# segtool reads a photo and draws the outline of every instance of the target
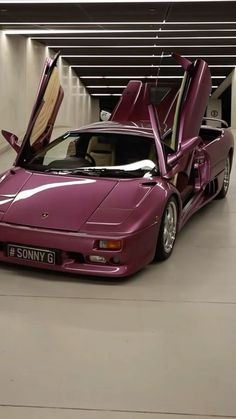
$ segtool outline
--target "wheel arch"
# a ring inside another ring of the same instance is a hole
[[[178,217],[178,229],[179,231],[179,226],[180,218],[182,210],[182,202],[180,197],[177,191],[175,190],[171,190],[169,196],[168,195],[168,200],[172,197],[174,197],[176,201],[177,205]]]

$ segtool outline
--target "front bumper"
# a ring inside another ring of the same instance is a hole
[[[0,223],[0,261],[44,269],[63,272],[96,276],[119,277],[124,277],[133,274],[152,261],[154,256],[157,238],[157,225],[154,224],[144,229],[134,233],[113,236],[95,235],[82,233],[51,230],[34,228],[3,223]],[[29,246],[47,249],[56,249],[60,254],[60,262],[54,265],[50,265],[40,262],[18,259],[6,256],[5,247],[6,243],[18,244],[24,246]],[[94,246],[95,241],[100,239],[108,240],[113,239],[121,240],[123,244],[122,249],[113,251],[97,249]],[[105,256],[107,263],[91,262],[88,260],[89,255]],[[113,263],[111,259],[115,256],[119,258],[119,263]]]

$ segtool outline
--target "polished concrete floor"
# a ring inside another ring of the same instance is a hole
[[[5,265],[0,265],[0,419],[167,419],[219,417],[236,417],[236,177],[236,163],[227,200],[213,202],[193,217],[179,235],[173,255],[167,262],[148,266],[130,279],[115,282],[76,277]],[[8,165],[13,155],[8,152],[2,155],[1,168]]]

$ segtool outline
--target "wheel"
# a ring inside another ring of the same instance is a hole
[[[229,155],[227,158],[225,167],[224,172],[224,176],[223,183],[222,187],[220,191],[216,197],[218,199],[223,199],[227,194],[229,187],[230,179],[230,175],[231,167]]]
[[[155,256],[154,260],[159,261],[167,259],[171,254],[174,246],[177,233],[178,215],[178,211],[176,199],[172,196],[167,203],[163,215],[160,228],[157,244]]]

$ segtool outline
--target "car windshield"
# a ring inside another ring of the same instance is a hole
[[[48,172],[75,174],[116,177],[133,177],[144,176],[158,171],[157,157],[154,138],[123,134],[103,133],[68,133],[63,136],[53,141],[39,150],[34,152],[33,158],[31,149],[31,157],[23,166],[33,170]]]

